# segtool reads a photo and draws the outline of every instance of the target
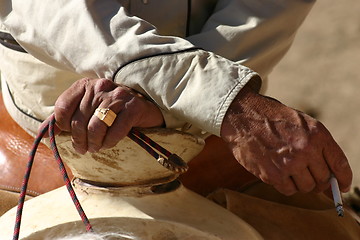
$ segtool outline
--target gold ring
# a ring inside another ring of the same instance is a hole
[[[102,121],[109,127],[113,124],[114,121],[117,116],[111,109],[107,108],[97,108],[94,113],[94,115],[100,119]]]

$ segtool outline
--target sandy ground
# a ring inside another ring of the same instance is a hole
[[[268,89],[266,93],[297,109],[313,113],[330,131],[337,142],[343,149],[349,160],[354,172],[354,179],[353,184],[360,186],[360,76],[359,72],[360,68],[360,0],[333,1],[318,0],[311,12],[300,29],[293,45],[289,52],[271,74]]]

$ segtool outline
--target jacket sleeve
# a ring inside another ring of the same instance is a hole
[[[315,0],[219,0],[212,13],[205,23],[201,23],[194,27],[199,29],[189,29],[195,32],[187,38],[191,43],[208,51],[214,52],[228,59],[242,64],[250,68],[258,73],[264,78],[271,72],[273,68],[281,59],[290,47],[297,31],[314,4]]]
[[[260,81],[257,73],[242,65],[208,51],[199,49],[188,40],[176,37],[158,35],[155,28],[150,24],[136,17],[128,15],[125,9],[117,0],[61,0],[53,1],[39,0],[27,1],[15,0],[11,1],[1,0],[0,20],[2,24],[28,52],[40,60],[55,67],[78,73],[84,76],[112,78],[118,83],[134,88],[154,100],[162,110],[181,120],[176,127],[188,122],[208,132],[219,135],[222,120],[231,102],[244,85],[251,80]]]

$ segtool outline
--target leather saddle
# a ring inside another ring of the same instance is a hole
[[[0,189],[12,192],[20,192],[21,186],[26,169],[30,151],[34,142],[34,138],[24,131],[11,117],[5,108],[2,97],[0,94],[0,177]],[[37,150],[29,181],[27,195],[32,196],[36,196],[54,189],[63,185],[63,180],[55,160],[50,149],[41,143]]]

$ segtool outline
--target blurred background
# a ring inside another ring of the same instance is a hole
[[[318,0],[308,17],[300,29],[293,45],[287,55],[274,70],[270,76],[266,94],[275,97],[287,105],[311,114],[320,120],[330,131],[347,156],[353,169],[354,175],[353,185],[360,186],[360,72],[360,0],[335,1],[323,0]]]

